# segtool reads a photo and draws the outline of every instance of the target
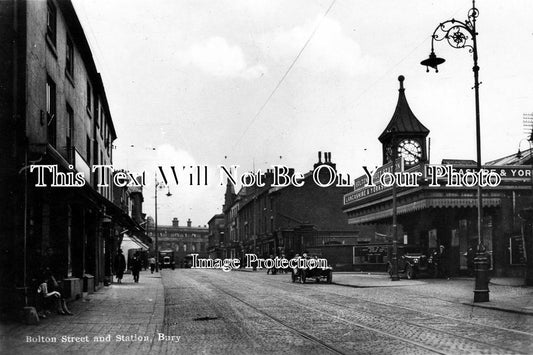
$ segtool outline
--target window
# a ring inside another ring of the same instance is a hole
[[[187,250],[187,244],[184,244],[183,247],[183,251],[186,252]]]
[[[56,27],[57,15],[57,11],[55,6],[51,0],[47,1],[47,35],[50,40],[55,47],[56,44]]]
[[[86,107],[88,112],[91,113],[92,107],[92,90],[91,85],[89,81],[87,81],[87,96]]]
[[[73,43],[70,37],[67,34],[66,49],[66,67],[65,69],[67,74],[72,78],[74,77],[74,50]]]
[[[105,131],[105,119],[104,110],[102,110],[102,120],[100,122],[100,138],[104,139]]]
[[[99,117],[99,110],[98,99],[96,93],[93,94],[94,102],[94,109],[93,113],[95,118],[95,122],[98,127],[99,121],[98,122]]]
[[[91,140],[89,136],[87,135],[86,145],[87,163],[90,167],[91,163]]]
[[[67,103],[66,108],[67,106],[67,129],[66,133],[67,153],[67,158],[69,162],[73,162],[74,155],[73,154],[73,143],[74,121],[74,115],[73,110],[69,104]]]
[[[46,90],[46,99],[47,125],[47,129],[48,143],[55,147],[56,145],[56,86],[53,80],[49,77],[47,77]]]
[[[93,153],[94,165],[96,165],[100,164],[98,158],[99,160],[99,156],[97,146],[97,140],[95,140],[95,144],[93,146]]]
[[[105,127],[104,128],[105,122],[105,116],[104,111],[101,106],[100,111],[100,136],[103,140],[103,134]]]
[[[105,140],[105,146],[107,155],[111,154],[110,153],[110,144],[111,146],[109,130],[107,130],[107,134]],[[178,233],[176,233],[176,237],[178,237]]]

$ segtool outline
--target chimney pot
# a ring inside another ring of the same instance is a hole
[[[321,159],[322,153],[320,150],[318,153],[318,163],[321,163]]]

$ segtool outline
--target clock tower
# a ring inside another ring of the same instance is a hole
[[[398,100],[395,111],[390,121],[385,129],[378,139],[382,143],[383,151],[383,164],[390,162],[394,158],[403,157],[406,169],[427,160],[427,149],[426,138],[429,133],[429,131],[416,117],[411,110],[406,99],[403,83],[405,79],[401,74],[398,78],[400,84]]]

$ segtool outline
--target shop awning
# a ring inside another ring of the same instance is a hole
[[[122,250],[136,249],[149,250],[149,247],[145,244],[138,238],[136,236],[132,235],[125,234],[122,241],[121,246]]]
[[[430,198],[399,206],[398,205],[397,212],[398,215],[406,214],[429,208],[472,208],[477,206],[477,198]],[[392,218],[392,208],[390,208],[385,210],[371,213],[347,219],[349,224],[359,224],[371,222],[389,218]],[[483,207],[495,207],[499,206],[501,202],[500,198],[483,198]]]

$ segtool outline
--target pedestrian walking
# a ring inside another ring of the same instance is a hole
[[[445,278],[449,280],[448,267],[448,254],[444,246],[440,244],[439,249],[438,255],[439,265],[438,263],[439,273],[440,277]]]
[[[267,268],[267,275],[271,273],[273,274],[271,275],[274,275],[273,268]],[[273,259],[273,255],[271,253],[270,258],[271,259]]]
[[[139,252],[136,252],[133,257],[131,261],[131,270],[134,280],[135,284],[139,282],[139,274],[142,268],[142,261],[141,261]]]
[[[152,274],[154,273],[156,261],[154,257],[150,257],[149,259],[150,269]]]
[[[474,260],[476,252],[475,251],[474,246],[470,246],[472,247],[469,247],[466,253],[464,253],[464,256],[466,259],[468,274],[470,276],[474,276]]]
[[[122,283],[122,280],[124,272],[126,268],[126,263],[125,258],[123,254],[122,249],[119,249],[116,256],[115,255],[114,264],[115,272],[117,279],[117,283]]]

